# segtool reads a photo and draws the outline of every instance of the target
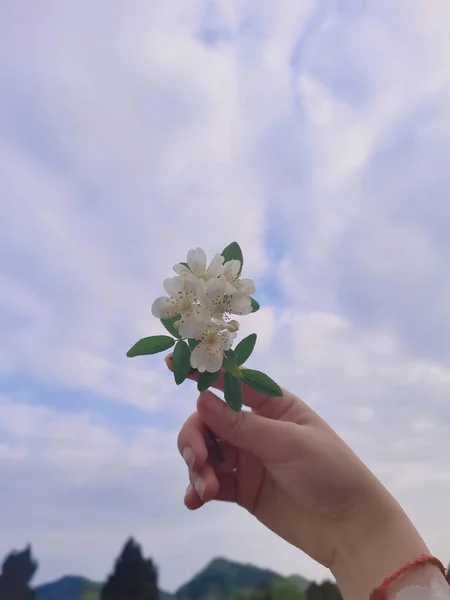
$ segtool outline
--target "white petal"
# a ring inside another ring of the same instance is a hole
[[[185,318],[181,318],[179,325],[179,331],[180,335],[184,338],[197,339],[201,339],[202,335],[208,330],[209,320],[202,318],[202,315],[195,314]]]
[[[181,264],[182,263],[177,263],[179,264],[174,265],[173,269],[179,276],[184,277],[190,276],[193,273],[186,266]]]
[[[201,303],[205,306],[207,307],[211,306],[211,302],[207,294],[207,286],[206,282],[202,279],[197,279],[196,286],[196,296]]]
[[[187,256],[187,262],[191,270],[195,275],[200,276],[204,274],[206,270],[206,255],[204,251],[200,248],[190,249]]]
[[[256,290],[255,284],[253,280],[244,278],[245,279],[239,279],[237,283],[238,288],[241,293],[250,296],[254,295]]]
[[[182,277],[176,276],[176,277],[164,279],[163,286],[168,295],[174,298],[178,296],[178,294],[184,291],[184,281]]]
[[[170,299],[166,297],[158,297],[154,302],[151,310],[153,315],[157,318],[162,319],[171,318],[178,314],[177,305]]]
[[[226,294],[229,296],[238,293],[239,290],[233,284],[228,281],[227,280]]]
[[[213,373],[218,371],[222,367],[223,359],[223,354],[220,350],[211,351],[211,347],[206,345],[206,343],[202,342],[195,347],[191,354],[191,366],[202,373],[206,371]]]
[[[208,281],[206,287],[206,291],[209,298],[213,304],[217,304],[222,302],[224,297],[227,292],[227,283],[226,279],[222,276],[218,277],[220,278],[215,278]]]
[[[195,298],[197,295],[199,286],[203,285],[202,284],[202,280],[198,278],[194,275],[191,272],[188,276],[183,279],[183,290],[185,293],[192,294]]]
[[[232,260],[225,263],[224,268],[224,274],[228,280],[232,280],[236,278],[238,275],[241,265],[240,261],[236,260]]]
[[[224,257],[220,254],[216,254],[212,260],[207,270],[210,276],[213,277],[218,277],[222,274],[223,270]]]
[[[231,348],[234,340],[237,334],[235,332],[225,331],[221,334],[223,346],[222,347],[224,352],[225,352]]]
[[[241,315],[247,315],[252,312],[251,301],[250,297],[245,295],[238,294],[230,298],[230,312],[234,314]]]

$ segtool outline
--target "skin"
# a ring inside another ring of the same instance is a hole
[[[196,411],[184,422],[178,437],[178,448],[189,469],[189,484],[183,501],[188,509],[197,510],[209,501],[223,501],[236,503],[248,511],[268,528],[331,570],[346,600],[363,600],[388,575],[416,556],[430,553],[425,543],[395,500],[372,473],[343,441],[321,418],[296,396],[284,389],[282,399],[264,396],[244,386],[244,405],[251,410],[235,413],[211,390],[199,395]],[[212,429],[218,438],[224,457],[222,462],[216,462],[208,442],[207,428]],[[223,374],[213,386],[223,391]],[[431,567],[426,570],[434,574],[435,568]]]

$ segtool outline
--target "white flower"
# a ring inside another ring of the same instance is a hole
[[[238,276],[241,266],[241,262],[238,260],[231,260],[224,265],[222,274],[228,282],[228,294],[232,295],[237,293],[252,296],[255,292],[255,284],[253,280],[244,278],[242,279]]]
[[[206,283],[200,282],[198,288],[198,295],[201,301],[211,312],[214,318],[218,317],[225,313],[241,315],[246,315],[252,313],[251,301],[250,297],[242,293],[229,295],[229,283],[223,275],[217,278],[211,279]]]
[[[221,326],[217,324],[211,324],[203,333],[200,343],[192,351],[190,360],[192,368],[196,369],[201,373],[206,371],[213,373],[219,371],[222,367],[225,352],[231,348],[236,334],[227,330],[221,332]]]
[[[253,280],[245,278],[238,278],[231,283],[237,293],[242,294],[249,296],[254,296],[256,288]]]
[[[203,249],[200,248],[190,249],[187,256],[187,263],[188,267],[180,263],[176,264],[173,268],[177,274],[183,277],[188,277],[194,275],[198,278],[207,281],[212,278],[219,277],[222,273],[224,269],[224,259],[222,255],[216,254],[207,268],[207,258]]]
[[[211,318],[211,311],[202,305],[197,305],[191,312],[186,315],[183,315],[178,322],[178,331],[182,338],[200,340],[204,333],[213,322]]]
[[[171,318],[179,314],[188,315],[192,314],[196,310],[197,304],[197,288],[194,282],[190,278],[174,277],[165,280],[163,286],[169,297],[160,297],[156,299],[152,306],[152,314],[159,319],[166,319]]]
[[[222,273],[228,282],[232,283],[238,276],[239,271],[241,267],[241,262],[238,260],[232,260],[225,263]]]

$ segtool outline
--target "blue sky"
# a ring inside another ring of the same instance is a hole
[[[311,577],[322,577],[325,571],[265,530],[235,507],[212,505],[193,515],[181,504],[188,478],[176,448],[176,432],[195,404],[196,392],[188,384],[177,389],[157,359],[128,361],[124,353],[137,338],[160,331],[149,310],[173,264],[192,246],[203,246],[210,255],[236,239],[244,248],[247,275],[256,279],[264,309],[245,320],[244,331],[257,331],[261,340],[252,362],[304,398],[339,431],[403,504],[436,554],[450,561],[450,525],[445,523],[450,496],[450,269],[450,166],[450,7],[445,0],[400,1],[187,1],[43,2],[5,0],[0,7],[0,185],[0,440],[2,553],[31,541],[40,564],[38,582],[70,572],[103,579],[125,537],[132,532],[159,564],[162,585],[172,590],[217,554]]]

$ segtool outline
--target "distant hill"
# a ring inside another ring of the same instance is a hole
[[[306,589],[310,582],[303,578],[296,575],[286,578],[270,570],[262,569],[252,565],[233,562],[223,558],[217,558],[210,563],[189,581],[178,589],[174,595],[160,590],[160,600],[208,600],[213,597],[218,600],[231,600],[238,597],[242,598],[255,589],[264,589],[283,582],[293,583],[301,590]],[[36,587],[36,600],[97,600],[102,584],[77,576],[66,576],[56,581]]]
[[[232,562],[223,558],[217,558],[210,563],[187,583],[178,589],[175,596],[177,600],[201,600],[211,598],[227,600],[238,596],[242,597],[254,590],[268,588],[279,582],[288,579],[270,570],[262,569],[252,565]],[[300,577],[296,577],[294,583],[302,590],[308,586],[309,582]]]
[[[66,576],[58,580],[47,584],[45,584],[37,587],[35,600],[98,600],[102,584],[91,581],[83,577],[77,576]],[[164,591],[160,590],[160,600],[176,600],[174,596]]]
[[[44,585],[42,585],[37,587],[35,600],[84,600],[83,597],[90,591],[100,591],[101,585],[102,584],[93,582],[83,577],[75,576],[66,576],[58,580]]]

